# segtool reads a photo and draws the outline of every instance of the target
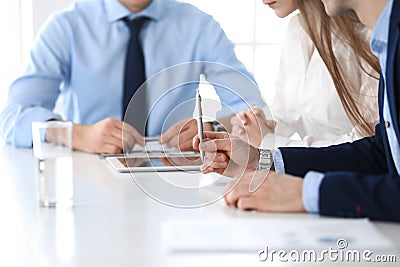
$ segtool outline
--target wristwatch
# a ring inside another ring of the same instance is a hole
[[[261,149],[259,148],[258,150],[260,155],[259,162],[257,169],[258,170],[270,170],[273,164],[273,158],[271,150],[267,149]]]
[[[226,132],[226,130],[223,126],[222,124],[217,121],[212,121],[211,124],[213,128],[213,131],[216,132]]]

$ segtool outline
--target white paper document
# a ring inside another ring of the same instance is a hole
[[[162,229],[164,246],[167,251],[176,252],[256,252],[268,246],[269,250],[292,249],[313,249],[317,251],[331,249],[357,249],[382,250],[392,247],[391,242],[376,229],[374,225],[366,219],[338,219],[314,217],[300,218],[293,217],[285,219],[263,218],[245,219],[235,218],[215,220],[172,220],[164,223]]]

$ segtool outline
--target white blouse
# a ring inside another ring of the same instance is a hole
[[[296,15],[290,22],[285,42],[283,46],[279,72],[277,77],[275,95],[271,108],[272,117],[277,123],[274,135],[268,135],[264,137],[262,146],[271,148],[285,146],[325,146],[357,140],[361,137],[353,126],[345,112],[335,88],[333,81],[321,57],[300,22],[300,15]],[[334,50],[339,59],[344,71],[348,73],[356,87],[360,89],[363,96],[359,101],[368,107],[362,110],[370,113],[368,117],[372,123],[378,122],[378,111],[377,102],[378,81],[364,73],[357,65],[355,58],[340,41],[334,43]],[[366,32],[366,37],[371,33]]]

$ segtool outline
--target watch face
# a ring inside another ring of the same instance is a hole
[[[225,128],[217,121],[214,121],[211,123],[213,128],[214,132],[226,132]]]

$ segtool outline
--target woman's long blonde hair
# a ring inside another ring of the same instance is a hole
[[[372,77],[379,79],[380,67],[378,59],[373,55],[368,42],[365,37],[361,34],[361,29],[365,28],[361,23],[355,13],[350,13],[340,17],[331,18],[326,14],[323,3],[319,0],[299,0],[299,9],[304,27],[314,44],[325,64],[332,78],[338,94],[345,111],[350,120],[361,136],[369,136],[374,134],[374,125],[363,113],[362,106],[357,103],[360,96],[360,88],[356,88],[349,77],[344,72],[334,52],[332,36],[347,45],[352,54],[354,54],[357,64],[363,72]],[[373,73],[367,71],[363,64],[368,64],[371,68]],[[377,110],[371,112],[376,114]]]

